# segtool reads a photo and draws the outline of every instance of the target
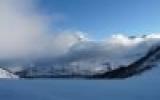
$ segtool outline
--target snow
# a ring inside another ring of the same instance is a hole
[[[160,65],[159,60],[155,60],[157,61],[153,62],[151,62],[157,66],[154,68],[142,74],[122,80],[94,80],[72,79],[42,79],[26,80],[22,79],[18,80],[0,80],[0,99],[5,100],[107,100],[105,99],[114,100],[159,100],[160,98],[160,85],[159,87],[160,81],[160,76],[159,78],[160,70]],[[116,44],[120,45],[119,46],[118,48],[123,48],[121,49],[114,49],[113,53],[109,53],[107,57],[107,60],[116,64],[127,64],[137,59],[142,56],[154,45],[159,45],[156,43],[159,43],[159,38],[157,39],[153,38],[153,34],[152,36],[145,37],[144,39],[140,40],[141,38],[138,39],[137,42],[129,42],[125,43],[125,41],[133,41],[131,40],[125,40],[124,42],[124,36],[123,38],[123,42],[118,42],[114,41],[111,43]],[[101,55],[99,56],[101,57],[97,56],[99,60],[98,60],[93,57],[93,59],[84,59],[87,61],[81,60],[78,64],[89,65],[93,63],[93,64],[97,66],[104,61],[106,61],[106,58]],[[0,69],[0,77],[10,77],[14,76],[15,77],[16,76],[12,74],[6,71],[7,70]],[[103,66],[101,67],[94,67],[96,68],[92,71],[101,71],[103,70]],[[76,47],[79,52],[80,52],[87,49],[86,47],[82,47],[81,50]],[[90,50],[96,47],[98,47],[94,44],[87,50]],[[72,62],[71,66],[77,66],[77,62]],[[108,49],[99,49],[102,51],[108,50],[111,48],[109,47],[106,48]],[[149,65],[149,61],[155,57],[151,57],[148,62],[144,63]],[[117,45],[111,45],[112,47],[117,48]],[[126,50],[125,52],[120,50]],[[99,46],[101,47],[101,45],[97,45]],[[116,50],[116,54],[115,56],[115,52]],[[90,42],[89,44],[86,45],[90,45]],[[104,53],[103,51],[102,54]],[[103,44],[102,47],[103,48]]]
[[[19,77],[1,68],[0,69],[0,78],[17,78]]]
[[[27,80],[21,79],[23,80],[0,80],[0,99],[5,100],[104,100],[108,99],[113,100],[159,100],[160,98],[160,94],[159,96],[160,90],[160,85],[159,87],[160,81],[160,76],[159,78],[160,70],[160,65],[157,61],[156,63],[157,67],[156,67],[151,70],[146,72],[146,73],[136,76],[123,80],[93,80],[73,79],[58,79],[60,80],[54,79],[43,79]]]
[[[153,71],[147,72],[147,74],[142,75],[131,78],[124,80],[75,80],[77,79],[71,80],[63,80],[51,79],[43,80],[45,79],[33,80],[1,80],[0,85],[0,99],[5,100],[107,100],[105,99],[114,100],[159,100],[160,98],[160,88],[159,83],[160,85],[160,79],[159,75],[160,71],[160,68],[155,68]]]

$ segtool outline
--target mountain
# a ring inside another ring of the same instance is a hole
[[[18,78],[18,76],[13,74],[13,73],[10,72],[2,68],[0,68],[0,78]]]
[[[111,70],[111,71],[96,75],[93,75],[92,78],[107,78],[111,79],[116,78],[116,79],[120,78],[118,79],[122,78],[126,78],[136,75],[138,75],[148,70],[150,70],[155,67],[159,67],[160,65],[160,46],[157,46],[157,47],[151,50],[143,57],[133,63],[128,66],[122,66],[113,70]]]
[[[141,37],[126,37],[121,35],[117,35],[107,39],[109,40],[99,42],[95,41],[88,40],[80,41],[77,43],[71,46],[71,48],[67,52],[62,55],[55,58],[45,58],[34,60],[28,60],[24,63],[20,62],[24,60],[16,60],[16,64],[10,64],[9,70],[13,73],[23,78],[107,78],[111,79],[116,78],[127,78],[133,76],[138,75],[159,65],[160,40],[160,36],[154,35],[149,35]]]
[[[102,64],[107,66],[108,67],[101,69],[96,69],[95,71],[91,70],[83,70],[79,71],[78,68],[79,67],[74,66],[74,69],[69,69],[65,68],[59,69],[59,70],[52,67],[50,68],[38,68],[36,67],[28,68],[20,72],[15,73],[17,74],[24,78],[90,78],[88,79],[95,78],[102,78],[115,79],[113,78],[119,79],[126,78],[141,74],[142,73],[146,71],[150,70],[155,67],[159,67],[160,63],[160,46],[157,45],[157,46],[152,47],[145,55],[134,62],[130,64],[127,66],[122,66],[122,65],[117,68],[113,69],[111,69],[109,63],[106,63]],[[78,69],[75,69],[76,68]]]

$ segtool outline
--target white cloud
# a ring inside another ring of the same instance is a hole
[[[115,35],[102,41],[94,41],[85,37],[82,32],[65,31],[58,33],[48,33],[48,28],[49,22],[53,19],[49,19],[53,17],[51,17],[36,13],[36,9],[34,7],[34,2],[31,0],[27,1],[27,0],[16,0],[1,0],[0,3],[0,59],[6,59],[27,58],[25,59],[34,58],[44,58],[44,61],[49,62],[48,64],[52,64],[60,62],[60,64],[65,64],[69,65],[78,64],[84,68],[96,67],[97,66],[102,66],[103,63],[110,62],[112,66],[117,67],[120,65],[126,65],[134,61],[145,54],[151,47],[160,41],[160,34],[153,34],[149,35],[144,38],[140,37],[134,38],[129,38],[125,36],[121,35]],[[45,58],[52,58],[50,62]]]
[[[68,62],[67,63],[72,65],[72,63],[76,64],[75,63],[83,68],[87,69],[88,68],[90,69],[98,67],[104,67],[103,64],[106,63],[110,63],[110,65],[114,68],[118,67],[121,65],[128,65],[140,58],[144,56],[152,47],[158,45],[160,42],[160,38],[157,38],[156,35],[159,36],[159,34],[154,34],[155,37],[152,36],[154,35],[149,35],[144,38],[142,37],[138,37],[132,38],[122,35],[114,35],[111,37],[103,41],[86,41],[80,42],[71,47],[71,48],[66,58]]]
[[[1,0],[0,3],[0,54],[0,58],[6,58],[23,57],[38,56],[51,55],[55,55],[65,51],[65,50],[75,42],[77,38],[74,36],[72,32],[68,33],[59,33],[57,36],[56,34],[48,33],[48,27],[49,23],[54,16],[51,16],[51,17],[36,13],[34,8],[36,8],[34,4],[34,0]]]

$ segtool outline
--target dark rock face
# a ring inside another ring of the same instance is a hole
[[[121,66],[118,68],[108,72],[101,74],[97,75],[93,75],[92,78],[107,78],[111,79],[116,78],[114,79],[126,78],[136,75],[141,74],[141,73],[151,69],[156,66],[152,65],[153,62],[160,59],[160,48],[159,46],[151,50],[143,57],[133,63],[126,67],[125,66]]]

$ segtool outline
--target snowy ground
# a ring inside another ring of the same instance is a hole
[[[72,80],[58,79],[60,80],[54,79],[48,79],[42,80],[44,79],[32,80],[0,80],[0,100],[159,100],[160,98],[160,79],[159,75],[160,71],[159,68],[155,68],[151,71],[147,72],[144,74],[140,76],[133,77],[125,80],[78,80],[74,79]]]

